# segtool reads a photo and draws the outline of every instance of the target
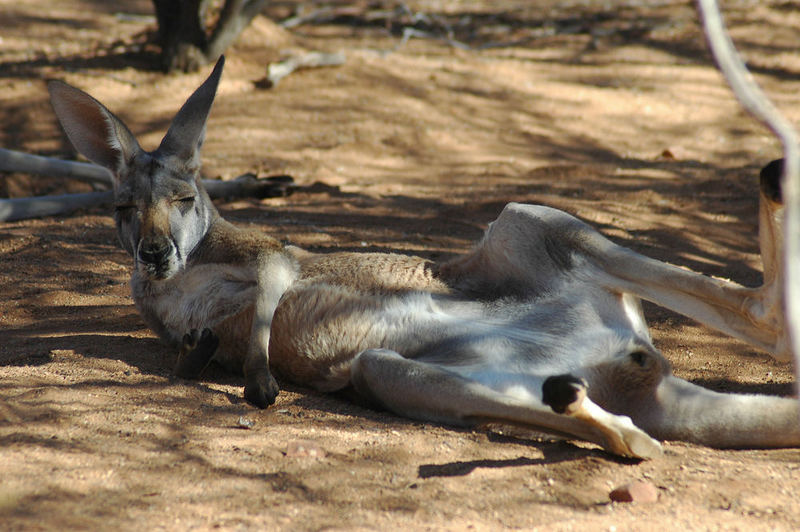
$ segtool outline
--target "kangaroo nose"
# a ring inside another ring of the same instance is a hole
[[[171,251],[171,245],[169,241],[166,237],[158,237],[160,238],[149,239],[141,242],[139,249],[139,257],[142,262],[153,264],[161,264],[167,260]]]

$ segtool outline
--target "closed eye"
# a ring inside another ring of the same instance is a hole
[[[195,196],[186,196],[175,199],[172,201],[173,205],[177,206],[181,212],[185,213],[188,209],[192,208],[195,202]]]

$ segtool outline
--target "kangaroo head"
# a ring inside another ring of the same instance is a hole
[[[203,238],[218,215],[203,186],[200,177],[200,149],[204,138],[206,122],[223,68],[224,58],[220,58],[210,76],[189,98],[175,116],[159,147],[153,152],[144,151],[126,125],[102,104],[84,92],[60,81],[52,81],[48,84],[52,105],[67,135],[77,150],[90,160],[110,170],[113,176],[115,211],[114,215],[121,244],[133,257],[137,271],[154,280],[168,279],[183,269],[188,257]]]

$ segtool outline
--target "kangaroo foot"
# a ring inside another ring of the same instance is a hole
[[[195,329],[192,330],[184,336],[182,344],[174,371],[175,375],[182,378],[193,379],[197,379],[203,370],[207,367],[219,344],[219,339],[210,329],[206,328],[201,332]]]
[[[587,385],[585,381],[572,375],[567,374],[550,377],[542,384],[542,401],[552,408],[554,412],[579,419],[591,426],[600,434],[606,450],[617,455],[643,459],[652,459],[661,456],[663,452],[660,443],[634,425],[629,417],[611,414],[590,400],[586,394]]]
[[[271,374],[267,373],[266,375],[262,374],[247,377],[244,392],[244,396],[245,400],[257,407],[262,409],[266,408],[274,403],[279,392],[279,386]]]

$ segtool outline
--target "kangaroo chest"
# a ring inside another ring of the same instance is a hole
[[[219,326],[233,317],[247,313],[252,306],[257,294],[257,286],[254,273],[248,268],[219,264],[210,264],[192,267],[169,279],[161,281],[152,281],[134,273],[131,282],[133,297],[140,314],[150,327],[165,341],[176,345],[191,329],[213,328],[218,334]]]

